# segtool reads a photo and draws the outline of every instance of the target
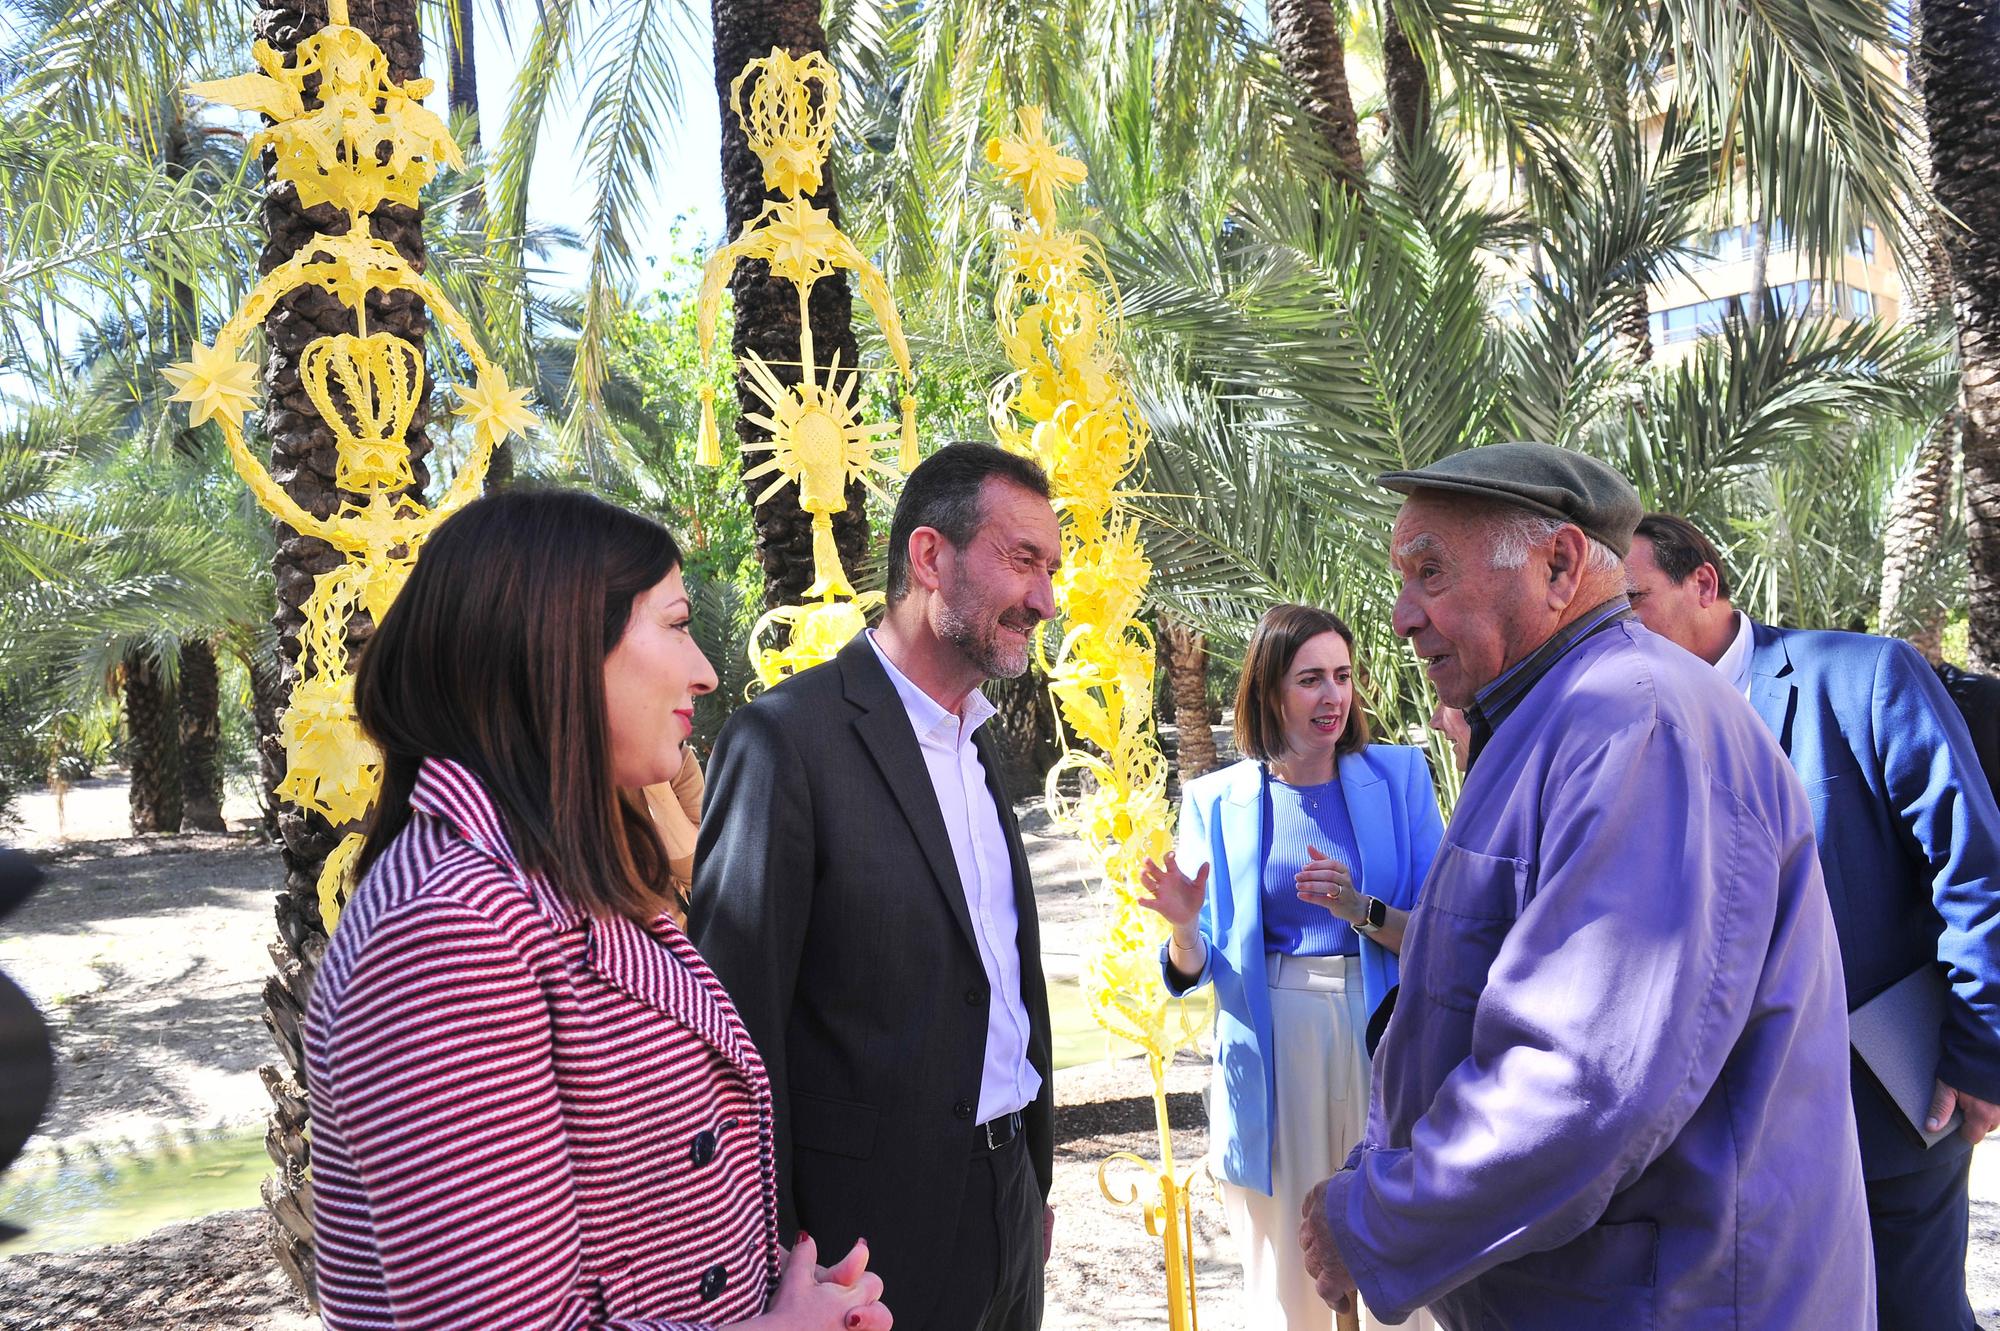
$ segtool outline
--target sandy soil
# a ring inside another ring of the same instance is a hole
[[[314,1331],[321,1323],[307,1312],[270,1256],[264,1238],[264,1212],[255,1209],[219,1213],[190,1223],[165,1227],[135,1243],[59,1254],[31,1254],[0,1263],[0,1331],[282,1331]]]
[[[265,1096],[255,1068],[275,1054],[261,1020],[261,986],[270,967],[265,941],[273,935],[271,888],[280,873],[277,849],[242,836],[196,835],[79,844],[42,859],[50,878],[0,936],[0,965],[33,997],[51,1024],[59,1052],[57,1093],[29,1152],[96,1144],[142,1143],[158,1135],[238,1126],[261,1117]]]

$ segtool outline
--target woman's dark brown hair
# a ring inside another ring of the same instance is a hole
[[[517,489],[476,501],[444,522],[428,540],[415,569],[360,657],[355,697],[362,726],[384,755],[384,785],[358,866],[364,872],[406,826],[419,766],[426,757],[450,758],[476,776],[498,806],[517,859],[586,912],[650,919],[669,899],[667,855],[647,815],[615,788],[603,676],[604,661],[624,633],[634,600],[680,567],[681,554],[672,536],[659,524],[583,493]]]
[[[1305,605],[1279,604],[1264,613],[1251,636],[1239,680],[1233,723],[1234,741],[1240,753],[1266,763],[1282,758],[1288,749],[1284,731],[1281,699],[1284,681],[1299,650],[1312,639],[1330,631],[1339,635],[1353,655],[1355,638],[1346,624],[1331,612]],[[1335,747],[1338,756],[1363,751],[1371,739],[1356,667],[1355,684],[1346,723]]]

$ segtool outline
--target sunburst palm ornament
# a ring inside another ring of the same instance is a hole
[[[862,423],[855,403],[859,377],[850,370],[843,376],[837,354],[822,384],[812,363],[804,364],[804,378],[794,386],[782,383],[764,360],[753,352],[745,364],[751,391],[767,410],[748,414],[747,419],[770,433],[769,441],[744,445],[742,452],[769,452],[772,456],[743,473],[746,482],[775,475],[755,501],[762,504],[790,482],[798,487],[799,505],[813,517],[815,581],[805,594],[808,599],[854,597],[835,547],[832,518],[846,509],[849,480],[858,481],[886,503],[892,501],[873,475],[896,476],[898,471],[875,456],[881,441],[897,433],[895,425]]]

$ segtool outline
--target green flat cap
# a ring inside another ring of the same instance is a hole
[[[1406,495],[1420,489],[1458,492],[1506,503],[1573,524],[1623,557],[1627,555],[1643,509],[1636,490],[1626,478],[1601,461],[1571,450],[1536,442],[1503,442],[1453,453],[1422,469],[1384,473],[1377,478],[1378,485]]]

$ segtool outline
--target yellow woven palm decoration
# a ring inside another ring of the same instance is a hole
[[[813,521],[814,578],[803,606],[782,608],[764,616],[753,629],[750,658],[760,687],[831,658],[860,627],[880,596],[857,597],[838,555],[832,519],[846,509],[849,484],[859,482],[886,501],[887,494],[875,478],[913,470],[918,460],[912,368],[904,331],[882,274],[808,197],[820,187],[840,103],[838,78],[823,54],[814,51],[798,59],[775,47],[768,56],[749,62],[730,85],[730,104],[763,166],[765,186],[782,197],[770,201],[706,264],[697,302],[697,328],[703,368],[712,360],[716,324],[726,281],[741,260],[761,260],[797,289],[800,335],[797,383],[789,383],[753,351],[741,370],[761,408],[744,419],[770,433],[769,441],[743,446],[746,454],[769,454],[744,471],[745,481],[773,478],[756,500],[760,505],[790,482]],[[900,426],[864,423],[859,412],[859,369],[816,361],[808,307],[813,285],[837,270],[849,271],[878,322],[903,383]],[[722,460],[713,389],[703,386],[696,461],[711,466]],[[897,465],[891,468],[877,452],[899,438]]]
[[[1164,1069],[1174,1052],[1199,1034],[1183,1004],[1169,1003],[1158,970],[1165,923],[1140,906],[1140,869],[1147,857],[1162,861],[1173,843],[1164,761],[1153,727],[1155,642],[1139,619],[1150,571],[1123,486],[1138,464],[1148,438],[1118,354],[1115,297],[1093,238],[1055,225],[1058,197],[1085,179],[1085,167],[1052,144],[1040,107],[1020,108],[1015,135],[989,141],[986,157],[1022,194],[1030,217],[1002,246],[1003,275],[996,301],[997,329],[1015,371],[995,391],[990,412],[1000,442],[1037,459],[1047,471],[1064,534],[1063,569],[1054,589],[1064,632],[1054,654],[1041,662],[1070,735],[1046,788],[1051,810],[1078,834],[1105,884],[1105,917],[1086,954],[1083,985],[1092,1014],[1103,1028],[1143,1048],[1153,1077],[1160,1160],[1157,1166],[1123,1152],[1100,1167],[1100,1188],[1116,1204],[1140,1204],[1148,1231],[1164,1241],[1170,1326],[1192,1331],[1195,1319],[1188,1176],[1176,1176],[1166,1113]],[[1106,1171],[1115,1162],[1140,1166],[1155,1189],[1115,1194]]]
[[[461,313],[391,245],[370,235],[369,212],[387,200],[412,206],[441,163],[463,164],[441,122],[420,105],[430,81],[392,82],[384,55],[367,35],[348,25],[345,0],[330,0],[328,25],[302,42],[292,65],[260,42],[253,53],[263,72],[196,85],[189,91],[274,119],[250,144],[274,148],[279,178],[295,182],[303,206],[329,201],[350,214],[346,235],[316,238],[258,282],[209,346],[195,346],[190,360],[162,371],[194,423],[218,422],[234,466],[263,506],[301,534],[324,540],[342,554],[343,563],[319,577],[302,610],[300,671],[279,726],[288,761],[279,796],[344,828],[363,821],[380,789],[380,758],[357,724],[346,643],[349,619],[362,612],[378,623],[405,582],[426,537],[444,518],[478,494],[495,444],[536,424],[523,390],[509,387]],[[242,421],[258,397],[259,363],[245,355],[251,336],[287,294],[312,285],[329,292],[354,313],[355,331],[317,338],[304,349],[298,369],[307,397],[336,440],[336,485],[350,496],[330,518],[316,518],[298,505],[245,445]],[[394,335],[368,333],[365,301],[371,291],[415,293],[472,365],[472,382],[450,384],[474,436],[472,452],[438,505],[428,508],[407,493],[414,480],[405,436],[427,387],[418,349]],[[318,886],[327,929],[334,928],[361,835],[351,831],[328,858]],[[310,86],[321,104],[308,112],[303,96]]]

